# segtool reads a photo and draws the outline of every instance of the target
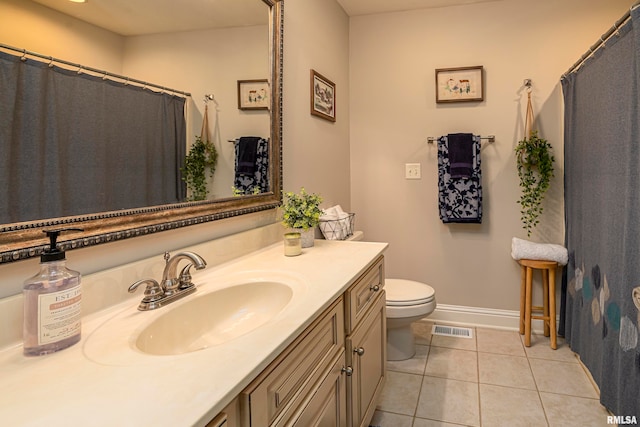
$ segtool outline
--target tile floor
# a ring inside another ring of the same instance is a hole
[[[432,322],[420,321],[413,325],[417,348],[415,358],[400,362],[388,362],[388,373],[385,386],[371,425],[383,427],[437,427],[474,426],[482,427],[515,426],[545,427],[562,426],[596,427],[607,426],[607,410],[599,404],[597,390],[575,355],[560,337],[556,351],[550,349],[548,337],[533,334],[531,347],[526,348],[518,332],[478,328],[473,328],[473,339],[431,335]]]

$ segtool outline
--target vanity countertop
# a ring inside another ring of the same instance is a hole
[[[3,426],[145,426],[204,426],[240,392],[369,266],[385,251],[387,244],[383,243],[316,240],[314,248],[304,249],[301,256],[285,258],[281,242],[216,267],[193,273],[193,282],[200,286],[196,293],[168,306],[154,311],[141,312],[136,309],[142,292],[123,303],[83,318],[81,342],[55,354],[32,358],[23,357],[21,345],[0,352],[0,419]],[[269,276],[273,273],[296,279],[293,301],[280,315],[261,327],[226,343],[182,355],[160,356],[145,355],[133,349],[130,331],[136,331],[172,307],[198,295],[229,285],[231,279]],[[115,335],[108,330],[112,322],[120,322],[122,334]],[[121,283],[127,288],[131,283]]]

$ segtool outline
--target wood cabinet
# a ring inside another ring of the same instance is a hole
[[[302,427],[338,427],[347,425],[346,396],[346,377],[344,374],[344,351],[342,351],[335,360],[330,370],[318,386],[309,397],[307,402],[301,405],[301,410],[287,422],[276,425]]]
[[[228,405],[213,419],[208,423],[207,423],[206,427],[239,427],[241,426],[239,418],[240,412],[239,400],[237,397]]]
[[[366,427],[373,416],[386,374],[386,329],[383,257],[380,257],[295,340],[219,415],[206,427],[277,427],[286,426],[309,427]]]
[[[352,367],[352,372],[347,382],[349,426],[356,427],[368,426],[375,411],[377,401],[383,387],[386,374],[386,333],[385,300],[384,291],[379,294],[365,319],[360,323],[351,336],[346,338],[346,355],[347,365]]]
[[[359,427],[368,426],[375,411],[377,401],[382,391],[386,374],[386,321],[385,310],[386,302],[384,288],[384,265],[382,257],[345,293],[349,309],[346,314],[346,334],[346,365],[351,368],[347,383],[347,400],[348,427]]]
[[[340,297],[317,319],[273,362],[241,393],[240,398],[244,421],[243,426],[258,427],[294,425],[297,417],[311,415],[303,410],[308,406],[321,405],[312,400],[325,380],[334,373],[337,358],[341,360],[341,369],[344,363],[344,299]],[[339,397],[340,407],[335,410],[346,415],[346,403],[343,390]],[[335,390],[337,394],[344,386],[340,385]],[[320,399],[327,397],[318,395]]]

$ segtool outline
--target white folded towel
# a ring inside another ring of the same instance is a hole
[[[323,212],[320,217],[320,222],[319,226],[326,240],[343,240],[351,234],[353,230],[350,230],[349,214],[343,211],[340,205],[337,205],[323,210]]]
[[[553,261],[557,262],[561,265],[566,265],[568,261],[568,251],[564,246],[556,244],[542,243],[536,243],[514,237],[512,240],[512,244],[511,255],[514,260],[527,259]]]

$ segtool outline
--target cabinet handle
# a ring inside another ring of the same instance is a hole
[[[377,285],[373,285],[368,288],[372,291],[376,292],[380,290],[380,286],[376,284]]]
[[[355,353],[359,356],[361,356],[365,354],[365,349],[363,347],[359,347],[355,349],[354,348],[354,353]]]
[[[353,368],[351,367],[342,367],[341,372],[346,374],[347,376],[351,376],[353,373]]]

